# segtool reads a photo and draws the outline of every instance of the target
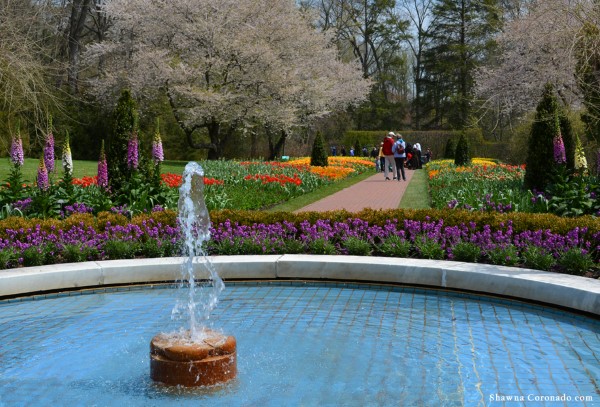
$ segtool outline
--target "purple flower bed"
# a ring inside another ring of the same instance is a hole
[[[520,256],[533,248],[559,261],[566,252],[576,250],[577,254],[590,259],[591,271],[597,270],[600,250],[600,232],[589,238],[586,228],[575,228],[563,236],[547,230],[527,231],[515,233],[510,221],[495,230],[486,225],[479,229],[475,223],[458,226],[445,226],[443,221],[388,221],[383,226],[371,225],[362,219],[350,218],[343,222],[333,222],[329,220],[319,220],[313,223],[306,221],[296,224],[288,222],[265,224],[242,225],[228,221],[211,226],[211,238],[205,248],[211,255],[255,254],[311,253],[312,244],[317,241],[325,242],[335,249],[335,254],[350,254],[346,243],[352,239],[366,242],[374,255],[391,255],[382,248],[389,238],[411,245],[410,257],[422,257],[416,247],[419,242],[427,241],[443,250],[443,259],[454,259],[453,248],[460,243],[468,243],[477,247],[481,254],[481,261],[486,262],[486,256],[512,246]],[[138,225],[114,226],[107,224],[104,232],[99,232],[90,227],[86,228],[82,224],[73,226],[67,230],[52,230],[48,232],[41,230],[39,226],[33,229],[6,230],[7,237],[0,239],[0,253],[10,251],[19,254],[32,247],[50,247],[55,258],[60,259],[61,250],[70,245],[93,248],[93,257],[87,260],[112,259],[116,256],[106,251],[107,242],[124,242],[136,248],[135,255],[142,257],[151,257],[143,250],[144,244],[153,243],[155,247],[169,246],[172,250],[163,255],[176,255],[180,242],[179,228],[155,222],[151,219]],[[11,266],[20,266],[25,263],[20,256]]]

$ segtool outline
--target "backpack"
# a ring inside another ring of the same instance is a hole
[[[405,149],[401,143],[396,142],[395,145],[396,151],[394,151],[398,154],[403,154]]]

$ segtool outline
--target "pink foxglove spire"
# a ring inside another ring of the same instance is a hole
[[[97,182],[98,186],[105,189],[108,188],[108,169],[104,146],[104,139],[101,145],[100,158],[99,156],[98,167]]]
[[[134,130],[128,142],[127,155],[127,165],[130,170],[137,170],[139,161],[138,154],[138,139],[137,134]]]
[[[38,187],[41,191],[47,191],[49,188],[49,182],[48,173],[47,169],[45,165],[44,158],[42,157],[39,162],[37,174],[36,183]]]

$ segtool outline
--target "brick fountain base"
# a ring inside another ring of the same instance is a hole
[[[188,332],[184,334],[162,333],[155,336],[152,340],[150,346],[150,376],[154,381],[169,385],[179,385],[187,387],[202,386],[210,386],[226,382],[236,377],[237,372],[236,349],[236,339],[232,336],[225,336],[211,330],[206,330],[204,337],[201,341],[197,342],[192,341]]]

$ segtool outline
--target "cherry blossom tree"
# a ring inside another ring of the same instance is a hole
[[[483,102],[484,109],[496,116],[500,121],[503,117],[509,123],[534,110],[539,96],[547,83],[551,83],[557,91],[561,105],[569,107],[577,107],[581,102],[581,93],[577,86],[576,69],[577,59],[574,51],[577,35],[584,21],[590,18],[589,12],[592,0],[539,0],[532,2],[523,10],[504,26],[503,32],[497,37],[501,52],[496,65],[481,67],[477,73],[476,88],[478,96]]]
[[[342,63],[329,38],[309,25],[313,16],[304,16],[291,0],[111,0],[103,7],[113,24],[105,40],[88,47],[85,61],[95,65],[102,59],[102,69],[91,82],[91,90],[99,97],[110,101],[121,88],[128,87],[140,101],[166,94],[173,113],[191,147],[208,149],[208,159],[219,158],[224,146],[239,129],[262,125],[287,131],[331,112],[362,101],[369,92],[370,81],[363,79],[359,65]],[[206,129],[208,143],[198,138],[198,129]]]

